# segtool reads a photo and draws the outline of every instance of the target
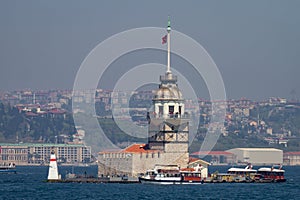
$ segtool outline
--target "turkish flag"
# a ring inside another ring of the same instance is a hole
[[[166,34],[163,38],[162,36],[162,44],[168,43],[167,42],[167,36]]]

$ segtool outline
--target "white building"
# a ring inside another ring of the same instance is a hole
[[[28,161],[29,163],[36,164],[48,163],[49,161],[51,151],[53,150],[56,152],[57,160],[58,161],[64,163],[80,163],[89,162],[91,159],[91,148],[90,146],[86,146],[83,144],[29,144],[28,147],[28,157],[29,155]]]
[[[236,155],[238,164],[239,163],[250,163],[254,165],[263,165],[282,164],[283,162],[283,151],[279,149],[271,148],[235,148],[233,149],[227,150],[227,151]]]
[[[52,144],[44,143],[46,144],[38,143],[26,143],[18,144],[0,143],[0,163],[14,163],[17,165],[40,164],[44,164],[49,162],[50,154],[53,149],[56,152],[57,158],[59,162],[67,163],[71,164],[89,162],[91,159],[91,147],[83,144]]]

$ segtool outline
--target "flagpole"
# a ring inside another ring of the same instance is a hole
[[[167,33],[168,31],[167,38],[167,46],[168,44],[167,51],[167,60],[168,58],[167,63],[167,72],[168,74],[171,73],[170,66],[170,34],[171,28],[170,21],[170,17],[168,17],[168,22]]]

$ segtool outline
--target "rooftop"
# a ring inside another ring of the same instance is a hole
[[[224,151],[201,151],[192,153],[190,154],[196,156],[199,155],[233,155],[232,153]]]
[[[196,163],[204,164],[205,165],[209,165],[211,164],[207,162],[198,158],[190,157],[189,158],[189,164]]]
[[[226,151],[236,150],[251,151],[278,151],[282,152],[282,150],[273,148],[233,148],[235,149],[230,149]]]
[[[300,155],[300,152],[285,152],[284,155]]]
[[[100,154],[107,153],[147,153],[160,152],[159,150],[155,150],[147,149],[147,148],[146,144],[133,144],[129,146],[124,149],[120,150],[121,149],[114,149],[106,150],[99,152]]]
[[[146,148],[146,144],[132,144],[132,145],[122,150],[121,152],[126,153],[145,153],[154,152],[158,152],[158,150],[151,150]]]
[[[20,146],[37,147],[80,147],[85,146],[87,145],[81,144],[61,144],[45,143],[0,143],[0,147],[3,146]]]

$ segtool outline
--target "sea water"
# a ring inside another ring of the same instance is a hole
[[[283,167],[286,171],[285,175],[287,180],[285,183],[224,183],[193,185],[155,185],[133,184],[117,184],[101,183],[97,184],[91,183],[49,183],[45,182],[48,171],[48,166],[29,166],[23,167],[19,166],[17,169],[17,174],[0,174],[0,199],[22,199],[26,200],[37,199],[81,199],[117,199],[121,200],[144,199],[154,200],[165,199],[230,199],[240,199],[244,200],[263,199],[267,200],[282,199],[300,199],[300,166],[292,167]],[[63,177],[66,173],[74,171],[76,174],[91,175],[97,176],[97,166],[83,167],[74,167],[60,166],[59,170]],[[226,172],[228,166],[217,167],[212,165],[208,170],[212,173],[217,170],[220,172]]]

